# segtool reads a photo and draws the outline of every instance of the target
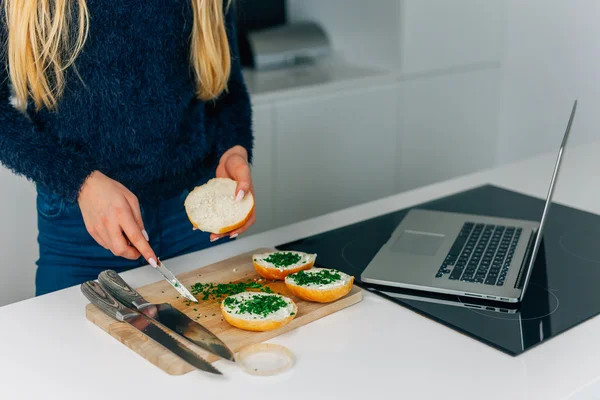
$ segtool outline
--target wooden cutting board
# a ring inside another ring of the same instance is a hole
[[[324,304],[304,301],[290,294],[283,282],[263,281],[275,292],[289,297],[298,305],[298,312],[295,318],[285,326],[276,330],[264,332],[253,332],[241,330],[230,325],[223,320],[218,299],[204,300],[198,296],[199,303],[188,305],[187,301],[181,296],[177,298],[178,294],[166,281],[162,280],[155,283],[136,289],[144,298],[153,303],[169,303],[208,329],[218,337],[235,353],[249,345],[263,342],[362,301],[362,290],[355,284],[348,295],[334,302]],[[194,370],[192,366],[166,350],[134,328],[125,323],[119,322],[106,315],[94,305],[88,304],[86,308],[86,318],[147,360],[171,375],[181,375]],[[257,249],[257,250],[176,276],[189,289],[194,283],[226,283],[244,281],[251,279],[260,278],[253,266],[251,255],[271,251],[271,249]],[[191,348],[211,363],[220,358],[192,345]]]

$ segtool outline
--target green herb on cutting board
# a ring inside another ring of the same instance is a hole
[[[221,283],[217,284],[213,283],[197,283],[191,286],[191,291],[193,295],[203,295],[202,300],[219,299],[246,291],[257,291],[269,293],[272,293],[271,288],[265,285],[263,285],[250,279],[245,282],[233,283]]]

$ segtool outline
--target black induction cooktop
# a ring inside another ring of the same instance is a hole
[[[600,247],[600,216],[553,203],[544,231],[542,243],[525,297],[521,303],[513,306],[451,296],[431,296],[421,293],[368,285],[360,281],[360,275],[409,210],[402,210],[279,246],[280,250],[294,250],[318,253],[317,266],[337,269],[355,276],[357,285],[506,353],[515,356],[595,316],[600,313]],[[416,208],[536,220],[540,219],[544,204],[543,200],[493,186],[487,185],[415,206]]]

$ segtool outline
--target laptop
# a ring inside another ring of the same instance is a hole
[[[426,210],[416,208],[409,211],[388,240],[371,261],[361,275],[361,280],[365,283],[420,291],[469,297],[509,303],[519,303],[523,299],[541,242],[544,225],[547,219],[562,158],[577,107],[577,99],[573,105],[570,117],[559,149],[541,219],[534,221],[479,215]]]
[[[382,294],[393,299],[413,301],[457,307],[498,313],[501,314],[516,314],[520,309],[520,303],[497,302],[491,300],[430,292],[426,292],[396,287],[375,285],[376,284],[368,284],[363,282],[363,288],[367,290]]]

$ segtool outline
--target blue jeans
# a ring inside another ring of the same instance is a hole
[[[112,269],[119,273],[148,264],[144,259],[130,260],[116,256],[99,245],[86,230],[81,212],[77,204],[70,204],[45,188],[37,186],[38,238],[40,256],[37,262],[36,283],[36,296],[48,293],[96,279],[99,273],[107,269]],[[190,191],[186,190],[181,195],[158,204],[141,204],[141,211],[145,227],[150,239],[150,244],[159,258],[163,260],[204,249],[231,239],[223,238],[214,243],[210,243],[209,234],[193,229],[184,209],[184,199]]]

